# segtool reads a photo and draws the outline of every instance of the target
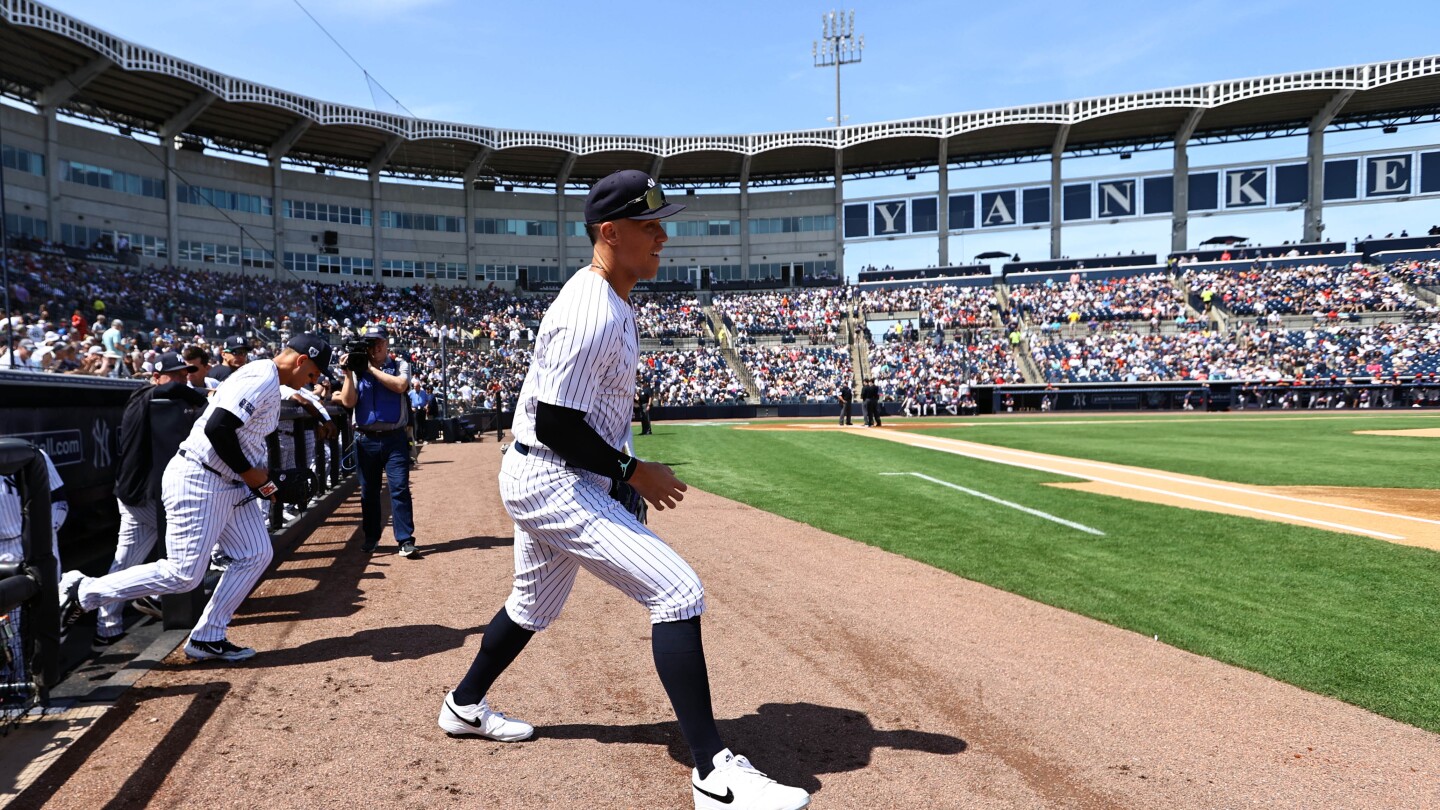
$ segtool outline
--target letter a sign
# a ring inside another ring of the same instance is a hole
[[[981,194],[981,201],[983,218],[981,223],[982,227],[993,227],[1016,224],[1016,191],[1012,190],[993,192],[985,192]]]

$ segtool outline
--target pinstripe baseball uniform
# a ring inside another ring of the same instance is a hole
[[[21,561],[23,552],[21,535],[23,528],[22,506],[16,474],[0,476],[0,562],[10,562]],[[57,580],[59,571],[58,533],[69,513],[69,505],[63,491],[64,482],[50,457],[42,449],[40,453],[46,463],[51,491],[52,547],[57,567]]]
[[[22,506],[16,474],[0,476],[0,562],[15,562],[23,560],[23,544],[21,535],[23,530]],[[41,450],[40,454],[44,459],[47,467],[51,492],[52,546],[58,579],[60,568],[58,545],[58,533],[68,515],[69,505],[65,496],[63,480],[48,454]],[[16,661],[23,660],[23,652],[20,639],[17,634],[11,641],[11,658]],[[19,606],[9,614],[14,627],[22,627],[25,608]]]
[[[586,267],[567,282],[541,321],[531,365],[521,389],[512,429],[517,441],[529,447],[529,453],[506,452],[499,478],[501,498],[515,525],[515,579],[506,607],[518,625],[533,631],[545,628],[559,615],[578,571],[582,567],[649,608],[652,623],[681,620],[700,615],[704,609],[703,587],[694,571],[674,550],[609,496],[610,477],[566,466],[563,460],[538,442],[534,426],[539,401],[585,412],[585,421],[613,448],[623,448],[630,434],[639,344],[632,309],[601,276]]]
[[[218,407],[232,414],[244,424],[236,432],[243,454],[256,466],[267,466],[265,437],[277,428],[281,400],[278,369],[272,360],[255,360],[234,371],[212,396],[208,406],[180,446],[180,453],[169,462],[162,477],[162,501],[165,509],[167,558],[97,578],[83,578],[79,590],[80,605],[87,610],[148,595],[190,591],[200,584],[208,567],[211,550],[217,545],[231,560],[190,637],[198,642],[224,640],[229,621],[269,564],[273,551],[264,520],[266,501],[249,501],[250,490],[220,458],[204,430],[211,415]]]

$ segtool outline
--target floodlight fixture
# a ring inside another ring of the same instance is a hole
[[[852,9],[849,13],[832,11],[822,14],[822,36],[820,40],[812,42],[812,56],[815,67],[834,67],[836,78],[836,113],[833,119],[837,128],[842,126],[844,118],[841,114],[841,94],[840,69],[842,65],[861,62],[865,44],[863,35],[855,35],[855,13]]]

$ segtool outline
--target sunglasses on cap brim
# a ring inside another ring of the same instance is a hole
[[[601,221],[617,218],[624,211],[637,203],[644,202],[646,208],[636,213],[643,213],[657,210],[665,206],[667,202],[662,188],[657,185],[647,189],[645,193],[638,197],[622,204],[604,217]]]

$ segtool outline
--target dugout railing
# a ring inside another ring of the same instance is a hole
[[[5,561],[0,563],[0,735],[48,696],[60,673],[58,602],[58,564],[53,553],[50,476],[44,458],[34,444],[18,438],[0,438],[0,474],[19,502],[21,518],[20,535],[3,539]]]

